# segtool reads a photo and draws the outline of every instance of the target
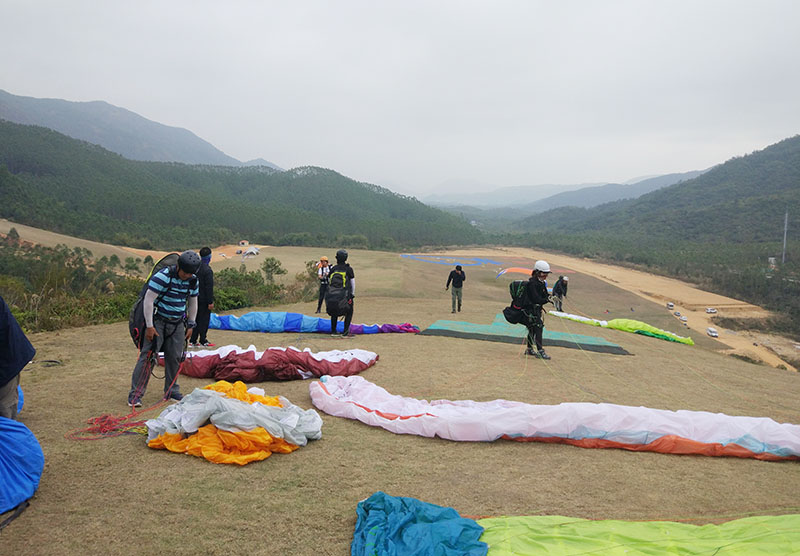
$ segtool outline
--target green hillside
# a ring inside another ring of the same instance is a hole
[[[800,136],[794,136],[753,154],[735,158],[710,170],[697,178],[655,191],[633,200],[610,203],[591,209],[557,209],[522,220],[521,225],[524,229],[543,229],[562,232],[597,232],[615,235],[619,233],[645,235],[651,238],[722,243],[773,242],[782,239],[785,210],[794,208],[800,212]]]
[[[45,128],[15,124],[0,119],[0,192],[4,201],[0,207],[0,215],[14,221],[84,238],[133,246],[172,249],[200,243],[220,244],[245,237],[260,243],[394,248],[427,245],[459,244],[480,241],[482,235],[464,220],[377,186],[356,182],[330,170],[308,167],[281,172],[263,167],[200,166],[175,163],[131,161],[93,144],[82,142]]]
[[[655,191],[637,199],[612,203],[589,209],[570,207],[556,209],[519,221],[518,228],[526,231],[524,238],[509,236],[507,241],[553,249],[588,257],[597,257],[645,267],[649,270],[690,280],[709,290],[746,300],[782,313],[787,317],[772,325],[800,334],[800,236],[797,223],[800,219],[800,136],[794,136],[753,154],[735,158],[694,179]],[[772,270],[768,266],[768,257],[775,257],[781,262],[784,232],[784,217],[788,209],[790,219],[785,263]]]
[[[188,130],[157,123],[128,110],[101,101],[83,102],[74,102],[58,99],[47,99],[19,96],[0,90],[0,118],[15,123],[47,127],[71,137],[93,143],[133,160],[173,161],[200,164],[242,165],[239,161],[227,155]]]

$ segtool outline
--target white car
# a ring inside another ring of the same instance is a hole
[[[680,319],[682,322],[686,323],[688,320],[687,316],[681,316]]]
[[[715,328],[711,327],[708,327],[707,330],[707,334],[711,337],[716,338],[719,336],[718,332]]]
[[[705,312],[709,314],[713,314],[717,313],[717,310],[718,309],[709,307],[710,308],[706,308]]]

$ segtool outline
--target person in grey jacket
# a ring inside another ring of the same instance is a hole
[[[552,292],[553,296],[553,302],[557,311],[562,312],[563,310],[562,308],[563,298],[567,296],[568,282],[569,278],[566,276],[559,276],[559,277],[553,288]]]

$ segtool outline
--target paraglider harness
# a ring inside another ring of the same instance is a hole
[[[512,324],[522,324],[528,327],[543,327],[543,321],[541,317],[542,309],[542,305],[529,305],[527,295],[527,280],[514,280],[509,285],[509,289],[511,297],[511,304],[507,307],[503,309],[503,314],[506,320]]]
[[[347,275],[346,271],[331,272],[328,278],[328,288],[325,295],[326,311],[330,316],[340,316],[346,314],[350,309],[350,296],[347,287]]]

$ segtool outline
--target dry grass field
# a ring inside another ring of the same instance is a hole
[[[30,336],[40,359],[58,359],[63,365],[50,367],[35,363],[22,376],[26,405],[20,418],[38,437],[47,459],[41,484],[29,508],[0,534],[2,553],[20,555],[107,554],[230,554],[347,555],[356,517],[356,503],[378,490],[452,507],[468,516],[533,515],[553,514],[595,519],[682,520],[700,524],[753,515],[800,513],[800,464],[578,448],[566,445],[516,442],[463,443],[401,435],[323,414],[323,438],[288,455],[276,454],[264,461],[241,467],[215,465],[199,458],[149,449],[140,434],[93,441],[67,440],[65,433],[104,413],[127,414],[126,395],[136,355],[125,322]],[[771,417],[780,422],[800,423],[800,376],[794,371],[749,363],[723,353],[729,347],[690,329],[697,345],[688,346],[548,317],[545,325],[552,330],[603,336],[633,354],[622,356],[551,347],[552,361],[525,359],[522,345],[403,334],[381,334],[342,339],[310,334],[266,334],[211,330],[209,337],[219,345],[292,346],[316,350],[361,348],[377,352],[381,360],[361,375],[395,394],[426,399],[510,399],[538,405],[581,401]],[[380,252],[353,251],[350,258],[356,274],[355,323],[413,323],[424,329],[436,320],[451,318],[449,293],[443,289],[451,267]],[[571,270],[567,311],[599,318],[632,317],[683,335],[688,333],[662,305],[593,275],[589,266],[571,267],[557,257],[551,261],[556,270]],[[507,304],[509,276],[494,279],[500,266],[530,266],[542,253],[462,250],[501,263],[467,267],[462,320],[487,323]],[[276,256],[292,275],[302,270],[304,261],[334,254],[330,249],[280,248],[262,250],[262,256]],[[260,383],[269,395],[283,395],[302,408],[312,408],[306,381]],[[152,378],[144,406],[158,402],[162,381]],[[316,302],[269,308],[312,314]],[[672,297],[668,282],[653,282],[650,293]],[[208,382],[184,377],[180,382],[185,393]],[[215,259],[215,269],[242,261]],[[260,257],[245,262],[256,269]]]

